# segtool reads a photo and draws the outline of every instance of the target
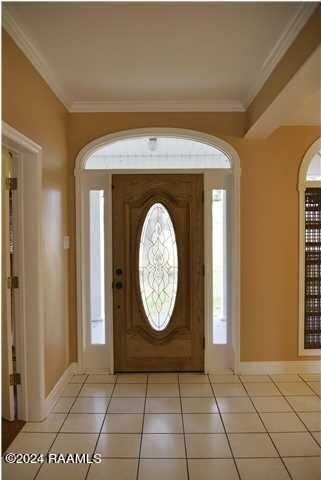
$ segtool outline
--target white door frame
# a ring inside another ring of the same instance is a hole
[[[17,244],[17,267],[19,280],[17,322],[17,337],[16,341],[17,351],[17,370],[21,375],[22,384],[18,388],[18,418],[27,421],[38,421],[43,420],[45,413],[45,404],[44,339],[42,251],[41,219],[42,210],[42,147],[31,140],[6,123],[2,121],[2,144],[14,154],[17,164],[18,189],[17,194],[17,227],[19,240]]]
[[[320,349],[305,349],[304,344],[305,316],[305,192],[306,188],[320,188],[320,181],[310,181],[306,180],[307,173],[310,163],[313,158],[321,149],[321,138],[318,138],[308,149],[304,156],[300,166],[298,180],[299,204],[299,315],[298,338],[298,356],[320,356]]]
[[[97,366],[93,368],[87,366],[84,356],[86,345],[85,330],[87,322],[86,289],[86,278],[88,278],[88,269],[86,265],[86,230],[88,230],[88,220],[85,215],[87,188],[104,188],[107,199],[105,213],[106,237],[106,294],[107,344],[105,352],[101,346],[97,346],[94,357],[98,359],[108,351],[109,358],[103,368],[113,373],[113,344],[112,321],[107,322],[112,316],[112,266],[111,177],[113,173],[156,173],[204,173],[205,200],[204,204],[205,218],[205,258],[211,259],[211,212],[210,193],[213,187],[218,189],[217,176],[228,175],[232,179],[230,209],[231,259],[231,296],[231,303],[230,307],[231,315],[232,335],[231,342],[233,352],[229,352],[230,357],[229,364],[237,373],[240,363],[240,177],[241,173],[239,156],[233,147],[226,142],[216,137],[196,131],[183,129],[169,128],[142,128],[122,131],[100,137],[92,141],[81,149],[76,158],[75,167],[76,199],[76,253],[77,275],[77,313],[78,335],[78,360],[80,369],[99,370]],[[86,161],[95,151],[105,145],[124,139],[144,136],[163,136],[193,140],[209,144],[225,153],[230,159],[232,168],[228,170],[218,169],[173,169],[97,170],[85,170]],[[227,361],[223,346],[212,344],[212,305],[210,299],[212,295],[212,270],[209,266],[210,262],[206,262],[205,273],[205,367],[206,372],[224,368]],[[214,171],[216,179],[213,177]]]

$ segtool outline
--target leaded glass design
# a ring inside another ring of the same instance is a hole
[[[304,344],[306,349],[317,349],[321,347],[321,188],[307,188],[305,192],[305,329]]]
[[[156,203],[148,210],[143,226],[140,240],[139,259],[139,273],[140,291],[145,312],[149,322],[153,329],[160,331],[164,330],[169,323],[174,309],[176,297],[178,280],[178,261],[176,237],[173,225],[168,211],[162,203]]]

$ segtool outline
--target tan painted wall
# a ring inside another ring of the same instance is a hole
[[[318,127],[289,127],[280,129],[267,140],[244,140],[246,113],[68,113],[11,40],[5,34],[3,64],[4,78],[3,119],[44,147],[44,186],[43,227],[45,254],[44,258],[45,266],[46,375],[47,392],[53,386],[69,362],[76,359],[77,336],[76,331],[75,273],[75,204],[73,171],[75,158],[80,149],[93,139],[116,131],[144,127],[171,127],[192,129],[215,135],[231,143],[240,154],[242,170],[241,191],[241,255],[242,277],[241,312],[241,350],[242,360],[297,360],[298,292],[298,196],[296,188],[299,165],[307,148],[320,134]],[[62,250],[62,238],[69,230],[71,237],[71,248],[69,256]],[[283,218],[285,203],[288,217]],[[68,287],[68,267],[69,271],[69,292]]]
[[[3,120],[42,146],[43,150],[43,255],[44,262],[43,277],[45,295],[44,304],[45,326],[45,359],[46,393],[50,391],[69,364],[68,285],[68,254],[63,249],[63,236],[68,233],[68,220],[67,141],[67,114],[66,110],[8,35],[4,32],[3,39]]]
[[[223,138],[236,148],[240,156],[242,169],[241,186],[241,358],[244,361],[266,361],[297,360],[298,298],[298,204],[297,177],[301,161],[307,149],[320,135],[320,129],[316,127],[283,127],[266,140],[246,140],[242,138],[243,134],[244,119],[243,115],[227,114],[157,113],[81,113],[69,115],[69,144],[71,163],[73,169],[75,157],[82,147],[95,138],[117,131],[143,127],[164,127],[187,128],[204,132]],[[72,187],[74,180],[71,176]]]
[[[297,360],[298,338],[298,295],[299,209],[297,183],[300,164],[307,149],[320,135],[320,127],[284,127],[276,131],[267,141],[242,141],[239,147],[242,168],[241,187],[241,345],[241,358],[245,361]]]

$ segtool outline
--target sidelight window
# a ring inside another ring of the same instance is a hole
[[[300,203],[300,311],[299,334],[299,355],[314,355],[319,354],[321,345],[321,181],[321,165],[320,142],[317,142],[311,146],[302,163],[299,179]]]
[[[213,269],[212,273],[213,287],[213,344],[227,344],[227,326],[226,303],[226,190],[212,190],[212,241]]]
[[[305,243],[304,247],[305,259],[305,280],[304,321],[304,345],[305,349],[316,349],[321,347],[321,188],[307,188],[305,191]]]
[[[90,225],[90,336],[91,344],[105,344],[105,295],[104,242],[104,190],[90,190],[89,195]]]

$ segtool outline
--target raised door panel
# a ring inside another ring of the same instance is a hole
[[[202,201],[203,179],[202,175],[117,175],[113,176],[113,259],[114,281],[114,335],[115,369],[119,371],[140,371],[203,370],[203,310],[204,295],[203,282],[203,210]],[[149,215],[159,207],[160,221],[155,220],[150,224],[146,257],[149,263],[145,262],[147,287],[140,280],[140,255],[142,251],[142,241]],[[173,281],[173,267],[169,260],[171,256],[168,235],[170,225],[177,252],[177,290],[169,284]],[[155,311],[163,318],[167,317],[165,323],[160,321],[161,329],[152,324]],[[149,315],[144,294],[146,287],[149,304]],[[171,291],[173,306],[168,307]]]

